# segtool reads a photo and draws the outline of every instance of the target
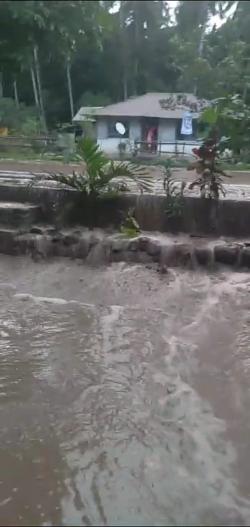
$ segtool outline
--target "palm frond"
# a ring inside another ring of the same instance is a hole
[[[87,182],[87,176],[83,174],[73,171],[73,174],[67,174],[67,175],[60,173],[52,175],[51,174],[51,179],[59,183],[70,187],[80,191],[82,192],[86,192]]]
[[[128,180],[133,181],[141,192],[151,192],[153,181],[151,175],[146,172],[144,168],[130,162],[119,162],[109,161],[97,145],[89,138],[85,138],[79,144],[79,153],[78,157],[82,160],[83,166],[79,168],[79,171],[66,175],[62,173],[50,174],[40,177],[45,181],[52,181],[75,189],[79,191],[96,197],[105,193],[116,192],[122,190],[129,190]],[[37,182],[39,178],[34,178],[33,184]]]
[[[74,171],[73,174],[55,173],[48,174],[41,176],[35,176],[31,182],[31,186],[40,182],[41,181],[49,181],[73,188],[73,189],[78,190],[82,192],[86,191],[87,178],[81,174]]]
[[[108,160],[98,145],[91,139],[87,137],[80,141],[78,147],[78,152],[84,162],[86,166],[86,170],[90,178],[95,178],[98,173],[108,164]]]
[[[146,172],[144,168],[130,162],[122,162],[116,163],[112,161],[109,164],[108,170],[109,180],[110,182],[115,179],[126,178],[134,182],[138,188],[142,192],[152,192],[153,184],[153,180],[151,175]]]
[[[191,190],[197,186],[201,187],[204,183],[204,180],[200,177],[196,179],[188,185],[188,188]]]

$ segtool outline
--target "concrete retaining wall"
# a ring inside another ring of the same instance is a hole
[[[122,195],[115,198],[104,198],[94,204],[82,199],[81,195],[76,191],[72,190],[48,188],[37,188],[33,187],[28,190],[24,187],[0,185],[1,200],[18,201],[29,201],[40,205],[42,212],[41,220],[47,223],[58,224],[78,224],[96,227],[118,226],[131,206],[135,209],[135,215],[141,228],[148,231],[173,232],[183,232],[197,234],[210,234],[214,236],[224,235],[229,236],[240,236],[245,237],[250,235],[250,201],[221,200],[217,203],[209,200],[192,197],[185,197],[182,215],[176,218],[168,218],[166,211],[166,197],[157,195]]]

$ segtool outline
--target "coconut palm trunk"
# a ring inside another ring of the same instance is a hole
[[[3,97],[3,75],[1,71],[0,74],[0,97]]]
[[[70,109],[71,120],[73,120],[74,114],[74,109],[73,92],[72,88],[71,69],[71,65],[69,57],[68,56],[66,64],[66,68],[67,82],[69,99]]]
[[[13,85],[14,97],[17,108],[19,108],[19,100],[18,91],[16,78],[13,82]]]
[[[33,49],[33,53],[35,69],[35,74],[37,83],[39,103],[40,111],[43,124],[44,128],[44,130],[47,134],[47,127],[45,111],[44,106],[43,95],[41,82],[40,65],[38,55],[38,49],[37,45],[34,45]]]

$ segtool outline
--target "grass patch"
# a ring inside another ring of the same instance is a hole
[[[75,156],[67,156],[67,160],[64,155],[60,153],[46,152],[37,152],[31,149],[25,149],[27,150],[22,149],[18,150],[11,149],[8,151],[0,151],[0,160],[25,161],[58,161],[64,163],[79,163]]]
[[[57,161],[65,164],[70,163],[78,164],[79,160],[75,155],[68,155],[58,152],[38,152],[30,148],[12,148],[0,151],[0,160],[25,161]],[[134,158],[125,156],[121,159],[126,162],[131,162],[135,165],[140,166],[156,167],[159,166],[166,167],[167,164],[172,168],[187,168],[190,162],[190,159],[179,158],[169,158],[165,157],[149,158],[138,157]],[[250,171],[250,163],[241,162],[233,163],[225,162],[221,161],[221,166],[224,171]],[[117,157],[115,160],[120,161],[122,160]],[[114,161],[114,156],[109,161]]]
[[[222,161],[221,165],[222,169],[226,171],[226,170],[231,171],[250,171],[250,164],[248,163],[240,163],[240,162],[235,164],[229,163],[223,163]]]
[[[190,161],[191,160],[180,158],[181,159],[175,158],[159,157],[153,158],[135,157],[130,157],[124,156],[121,160],[133,162],[133,164],[147,166],[166,166],[166,164],[170,164],[171,167],[176,168],[183,168],[187,167]],[[116,158],[119,159],[120,161],[120,158]]]

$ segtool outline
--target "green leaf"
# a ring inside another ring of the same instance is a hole
[[[211,125],[215,125],[217,122],[218,116],[218,112],[216,107],[208,107],[203,111],[201,116],[199,120],[200,120],[200,122]]]

